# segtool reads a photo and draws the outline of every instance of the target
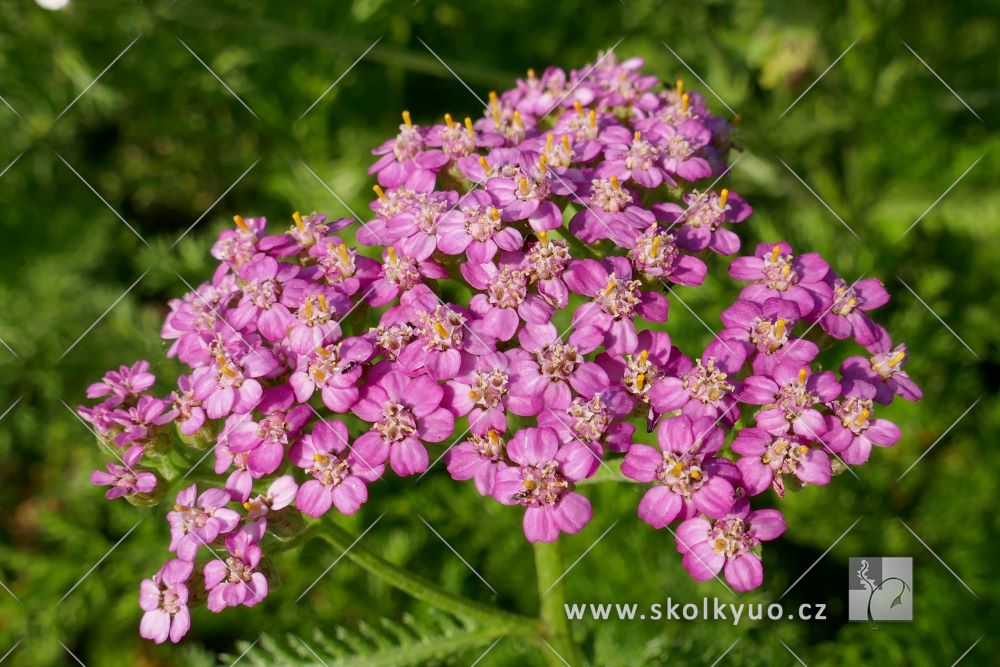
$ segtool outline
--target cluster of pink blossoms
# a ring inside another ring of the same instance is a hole
[[[908,353],[868,316],[890,298],[878,279],[845,282],[816,254],[796,254],[785,242],[766,244],[728,264],[730,277],[748,284],[721,316],[724,328],[702,352],[690,358],[673,345],[664,325],[668,318],[667,284],[701,285],[711,260],[739,252],[740,240],[730,227],[747,219],[751,209],[736,193],[704,187],[724,172],[732,127],[709,112],[701,96],[640,73],[640,60],[618,61],[610,54],[580,71],[531,73],[503,95],[491,94],[482,118],[419,127],[405,111],[399,133],[376,150],[373,215],[363,222],[296,213],[288,231],[268,235],[265,219],[236,217],[211,250],[220,265],[211,280],[171,304],[161,335],[171,343],[168,355],[189,367],[168,397],[156,398],[148,361],[110,372],[86,394],[105,401],[79,411],[121,456],[92,480],[135,502],[153,502],[165,483],[157,474],[173,448],[214,446],[217,489],[183,488],[168,515],[174,557],[141,586],[142,636],[177,641],[188,629],[191,586],[213,611],[262,601],[269,587],[261,566],[263,537],[296,515],[353,514],[368,500],[369,486],[388,471],[403,477],[424,473],[440,455],[454,480],[472,480],[481,495],[524,508],[524,533],[529,541],[550,541],[581,530],[592,518],[591,504],[576,485],[618,458],[622,474],[649,487],[638,506],[639,517],[656,529],[676,522],[677,545],[689,574],[702,581],[722,573],[736,590],[753,589],[764,579],[757,546],[784,533],[785,521],[776,509],[751,509],[752,499],[772,487],[781,497],[787,485],[826,485],[839,464],[864,464],[873,445],[890,446],[901,437],[897,427],[874,412],[897,396],[916,401],[921,392],[902,369]],[[845,358],[837,374],[819,367],[812,332],[858,342],[868,354]],[[443,301],[442,282],[472,295],[462,304]],[[657,447],[637,443],[636,427],[656,433]]]

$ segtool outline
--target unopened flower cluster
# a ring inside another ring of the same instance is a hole
[[[365,220],[296,214],[286,231],[268,231],[265,219],[239,216],[211,249],[220,265],[211,280],[171,304],[162,334],[185,369],[171,394],[158,398],[147,361],[110,372],[86,394],[103,402],[79,411],[118,455],[93,481],[109,487],[106,497],[151,503],[171,482],[163,471],[172,449],[212,447],[218,483],[207,489],[181,484],[168,517],[173,558],[141,586],[142,635],[155,641],[179,640],[190,627],[189,599],[197,595],[213,611],[261,602],[269,588],[261,563],[264,534],[287,528],[293,517],[356,513],[383,475],[418,476],[442,458],[448,472],[499,503],[523,507],[523,532],[530,541],[551,541],[587,526],[593,509],[578,484],[614,464],[630,479],[648,486],[637,507],[640,518],[657,530],[672,525],[684,567],[699,581],[723,575],[733,588],[746,591],[763,583],[759,544],[779,537],[787,527],[779,510],[752,508],[759,493],[829,483],[836,467],[865,463],[873,446],[894,445],[900,430],[876,412],[896,396],[915,401],[921,393],[903,369],[908,352],[869,316],[890,297],[874,277],[848,283],[817,254],[797,252],[784,242],[764,243],[743,257],[735,228],[752,210],[735,192],[708,186],[725,172],[732,125],[709,112],[702,96],[641,73],[639,60],[618,61],[609,53],[583,70],[532,72],[503,95],[491,94],[483,116],[419,126],[406,111],[398,133],[374,151],[375,199]],[[704,350],[683,352],[670,343],[667,296],[675,285],[698,286],[711,263],[745,285],[737,301],[721,311],[721,328]],[[860,355],[844,358],[837,372],[819,369],[816,333],[857,342]],[[468,294],[455,304],[443,294]]]

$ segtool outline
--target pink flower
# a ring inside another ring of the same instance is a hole
[[[721,226],[726,223],[736,224],[745,220],[752,211],[751,207],[735,193],[723,189],[719,192],[693,192],[683,196],[684,207],[672,202],[655,204],[650,208],[659,220],[668,222],[680,246],[689,251],[697,252],[707,248],[721,255],[732,255],[740,250],[740,238],[732,231]]]
[[[830,449],[840,455],[844,462],[850,465],[864,464],[868,459],[873,445],[886,447],[894,445],[901,436],[900,428],[886,419],[874,418],[874,403],[877,393],[875,386],[863,381],[850,381],[842,399],[829,404],[833,414],[826,417],[828,432],[823,436]]]
[[[554,326],[550,324],[540,325],[525,325],[520,334],[521,349],[511,350],[511,368],[517,376],[511,386],[511,398],[507,404],[514,414],[525,416],[537,415],[545,407],[556,409],[568,407],[572,400],[571,387],[582,395],[592,395],[609,385],[607,374],[598,364],[584,360],[584,356],[598,347],[603,339],[602,333],[590,326],[573,331],[566,344],[561,341]]]
[[[308,516],[319,517],[326,513],[332,505],[344,515],[354,514],[368,498],[366,485],[380,478],[384,471],[384,463],[389,453],[389,445],[381,438],[359,438],[351,447],[348,440],[349,436],[346,426],[339,420],[331,419],[317,423],[311,434],[306,435],[291,449],[290,459],[312,477],[299,487],[295,500],[297,508]]]
[[[299,357],[296,370],[289,378],[289,385],[295,393],[295,399],[301,403],[306,403],[316,390],[320,391],[324,405],[333,412],[346,413],[358,398],[359,391],[356,385],[362,374],[363,366],[374,354],[374,348],[370,342],[362,338],[349,338],[342,341],[318,347],[307,355]]]
[[[426,287],[420,285],[403,296],[400,308],[396,311],[389,311],[383,318],[383,324],[395,317],[404,318],[413,328],[415,339],[398,353],[397,362],[404,371],[413,376],[426,371],[434,380],[445,380],[454,377],[461,367],[465,350],[470,349],[481,353],[491,349],[484,337],[490,338],[485,331],[476,334],[466,323],[469,319],[456,307],[444,303]]]
[[[499,249],[515,251],[522,247],[524,240],[520,232],[512,227],[505,226],[501,218],[501,210],[495,206],[493,198],[488,192],[481,190],[473,190],[461,198],[456,209],[448,212],[443,215],[438,226],[438,246],[441,252],[450,255],[459,255],[465,253],[470,261],[477,264],[491,261]]]
[[[395,299],[400,293],[404,293],[424,283],[425,279],[433,280],[447,278],[449,274],[439,265],[426,259],[422,261],[408,255],[397,253],[396,249],[390,246],[385,250],[380,274],[373,282],[369,292],[369,304],[374,307],[386,305]]]
[[[382,156],[369,168],[369,174],[376,174],[379,182],[383,187],[394,187],[404,186],[418,190],[429,190],[433,188],[437,170],[448,162],[448,156],[441,150],[424,151],[425,133],[418,126],[412,123],[409,112],[403,111],[404,123],[399,126],[399,133],[395,138],[387,141],[372,153]]]
[[[893,347],[891,339],[886,331],[880,328],[880,335],[877,341],[866,347],[872,357],[868,358],[857,356],[848,357],[842,364],[840,370],[848,386],[855,381],[864,381],[873,385],[877,391],[874,400],[882,404],[889,404],[895,394],[907,400],[916,401],[922,397],[922,391],[901,367],[908,359],[908,349],[904,343]]]
[[[762,542],[775,539],[785,532],[786,525],[780,511],[772,509],[763,509],[750,512],[745,503],[738,512],[714,521],[699,517],[686,520],[676,529],[677,548],[683,555],[683,566],[695,580],[706,581],[724,571],[726,581],[737,591],[743,592],[760,586],[763,581],[763,569],[760,558],[751,550]]]
[[[881,331],[866,313],[887,303],[890,297],[879,278],[871,278],[860,280],[850,286],[840,277],[834,277],[831,282],[833,294],[833,303],[819,321],[821,327],[834,338],[843,339],[853,336],[859,344],[870,345],[878,341]]]
[[[262,551],[249,531],[241,530],[233,533],[226,538],[225,543],[228,554],[224,561],[217,557],[207,562],[204,568],[205,587],[208,592],[207,605],[209,610],[219,614],[225,607],[242,605],[252,607],[264,599],[268,592],[268,583],[266,577],[256,569],[259,563]]]
[[[191,375],[181,375],[178,379],[178,387],[179,391],[174,393],[173,409],[176,413],[175,421],[177,422],[179,430],[183,435],[192,435],[197,432],[203,427],[206,417],[205,412],[200,402],[194,398],[194,389]]]
[[[628,257],[638,273],[648,277],[665,279],[673,283],[688,286],[697,286],[702,284],[707,273],[707,266],[701,259],[681,253],[675,243],[675,236],[655,223],[634,238],[628,252]]]
[[[142,456],[144,449],[140,446],[132,446],[125,454],[122,459],[122,465],[112,462],[108,463],[107,472],[94,470],[91,474],[91,483],[95,485],[110,486],[105,498],[112,499],[144,493],[151,493],[157,485],[156,475],[149,471],[137,470],[135,468]]]
[[[296,497],[298,486],[291,475],[285,475],[275,479],[264,494],[260,494],[242,503],[247,513],[246,518],[248,522],[243,530],[252,530],[258,536],[258,540],[262,538],[267,525],[267,517],[270,513],[278,511],[292,504]]]
[[[722,419],[728,426],[734,424],[740,415],[735,396],[742,384],[735,376],[741,369],[747,357],[746,347],[740,342],[717,339],[710,343],[693,367],[688,362],[678,369],[678,377],[666,377],[657,381],[650,390],[649,401],[655,412],[661,414],[677,410],[692,418],[707,417]]]
[[[440,442],[450,435],[454,428],[454,415],[440,404],[444,395],[443,388],[426,375],[409,378],[397,370],[389,370],[370,378],[352,412],[375,427],[358,438],[354,446],[367,451],[369,447],[389,446],[389,464],[400,477],[422,472],[428,468],[429,456],[423,442]]]
[[[755,415],[756,425],[774,435],[786,433],[790,429],[798,435],[813,440],[819,440],[826,429],[826,421],[814,406],[818,403],[832,401],[841,394],[841,386],[831,371],[812,373],[808,365],[799,367],[782,363],[776,367],[772,377],[757,375],[746,378],[739,394],[739,401],[765,407]]]
[[[261,399],[263,391],[261,384],[257,379],[270,373],[278,367],[278,362],[270,350],[255,347],[235,354],[219,354],[211,365],[197,368],[192,375],[195,399],[201,401],[209,418],[216,419],[227,416],[231,413],[244,414],[255,408]]]
[[[508,467],[505,458],[506,445],[496,430],[490,429],[483,434],[471,434],[468,439],[449,449],[444,458],[447,469],[453,479],[461,481],[473,479],[477,490],[482,496],[493,496],[497,472]]]
[[[668,315],[668,303],[665,295],[640,289],[641,281],[632,279],[632,271],[629,262],[624,257],[614,256],[599,262],[595,260],[574,260],[563,276],[570,290],[592,298],[592,302],[583,304],[574,314],[573,322],[575,327],[590,326],[604,333],[604,343],[608,353],[615,354],[634,349],[637,341],[636,318],[641,317],[651,322],[666,322]]]
[[[509,393],[512,381],[517,379],[512,377],[511,355],[501,352],[475,357],[475,367],[460,374],[446,384],[442,405],[458,416],[468,415],[469,429],[474,434],[483,435],[492,430],[502,433],[507,431],[506,403],[510,400]]]
[[[586,243],[593,243],[608,238],[621,248],[629,248],[642,230],[647,229],[655,222],[654,214],[633,203],[641,200],[636,193],[622,185],[615,175],[608,178],[592,178],[588,185],[584,185],[577,196],[580,209],[570,222],[568,232]]]
[[[726,328],[718,335],[722,340],[739,341],[750,346],[756,353],[753,360],[753,370],[755,375],[769,375],[779,363],[801,366],[810,363],[819,353],[819,347],[811,341],[791,336],[792,331],[799,320],[799,310],[794,303],[776,298],[769,298],[761,304],[739,300],[721,313],[721,319]]]
[[[742,299],[761,304],[770,298],[777,298],[795,303],[802,318],[820,314],[832,303],[832,290],[825,280],[830,268],[818,254],[812,253],[794,256],[788,243],[781,242],[774,244],[761,243],[756,247],[755,256],[735,258],[729,267],[729,274],[738,280],[754,282],[744,288],[740,295]]]
[[[190,577],[193,569],[193,563],[175,559],[167,562],[151,579],[144,579],[140,586],[139,604],[144,612],[140,625],[140,636],[161,645],[169,636],[170,642],[177,643],[190,630],[190,613],[188,607],[188,589],[186,583]]]
[[[259,421],[243,421],[230,430],[228,436],[228,448],[231,453],[247,453],[247,468],[253,473],[264,475],[274,472],[280,465],[284,457],[286,447],[297,439],[299,431],[311,417],[312,411],[308,405],[292,406],[294,398],[291,389],[286,386],[267,389],[258,408],[264,415]]]
[[[520,504],[526,508],[524,516],[524,534],[530,542],[554,542],[561,532],[573,534],[578,532],[590,521],[592,514],[590,502],[583,496],[572,490],[572,483],[591,475],[595,465],[594,454],[585,446],[576,441],[560,446],[558,435],[553,430],[542,428],[529,428],[518,431],[507,446],[507,454],[516,466],[501,469],[496,474],[493,495],[500,502],[507,505]]]
[[[178,493],[174,509],[166,515],[171,531],[170,551],[177,553],[177,557],[185,561],[193,561],[200,546],[210,544],[220,535],[232,531],[239,522],[240,516],[236,511],[225,507],[230,501],[230,495],[223,489],[208,489],[198,497],[196,485],[192,485]]]
[[[641,404],[648,404],[651,389],[662,378],[676,375],[681,368],[690,368],[690,362],[677,348],[672,346],[669,335],[665,332],[645,330],[639,333],[634,347],[619,354],[600,353],[595,360],[606,372],[612,383],[624,388],[635,401]]]
[[[830,457],[822,448],[810,447],[810,440],[791,434],[774,435],[760,428],[745,428],[738,433],[731,446],[732,451],[742,456],[736,463],[742,475],[743,485],[749,495],[758,495],[772,485],[780,497],[784,495],[784,476],[793,475],[806,484],[824,485],[830,483],[832,472]]]
[[[640,518],[655,528],[663,528],[678,518],[684,519],[702,513],[718,518],[728,513],[734,505],[734,484],[739,482],[739,473],[729,460],[715,455],[722,447],[725,435],[722,429],[715,427],[713,419],[706,417],[694,420],[682,415],[661,422],[656,433],[661,452],[643,444],[633,444],[621,466],[623,475],[640,482],[653,483],[640,502],[638,510]]]
[[[148,395],[142,395],[136,405],[125,410],[120,408],[116,409],[112,415],[115,422],[121,427],[121,432],[113,438],[116,445],[123,446],[138,442],[145,445],[150,442],[160,426],[173,420],[174,416],[172,412],[164,413],[168,406],[168,402]]]
[[[244,283],[242,288],[243,296],[238,306],[226,315],[230,325],[237,329],[249,328],[258,331],[270,342],[281,340],[286,335],[291,316],[290,308],[297,308],[301,302],[303,291],[308,284],[298,277],[299,266],[288,263],[279,263],[272,257],[258,254],[248,263],[239,268],[239,277]]]
[[[513,337],[522,321],[531,324],[544,324],[551,321],[554,309],[543,297],[528,292],[530,276],[517,265],[504,265],[498,268],[493,262],[478,265],[469,263],[462,265],[462,274],[472,287],[486,292],[473,296],[469,304],[470,310],[483,321],[483,327],[496,339],[506,341]]]
[[[149,372],[150,362],[141,359],[131,366],[121,365],[117,371],[113,370],[106,373],[101,382],[92,384],[88,387],[86,392],[87,398],[109,397],[106,401],[109,407],[114,407],[142,394],[155,383],[155,376]]]

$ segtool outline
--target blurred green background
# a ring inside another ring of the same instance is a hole
[[[784,237],[798,249],[821,251],[844,277],[882,276],[895,297],[879,318],[913,354],[909,369],[927,394],[921,404],[898,403],[885,412],[903,427],[904,440],[829,487],[789,495],[783,504],[791,529],[765,552],[765,587],[743,599],[766,602],[778,596],[838,540],[784,601],[828,603],[830,621],[732,627],[723,623],[579,622],[574,629],[597,665],[710,664],[734,643],[721,665],[795,664],[783,642],[807,664],[949,665],[990,631],[960,664],[996,664],[998,493],[1000,412],[997,408],[1000,220],[1000,86],[997,2],[595,2],[577,3],[421,1],[294,2],[74,1],[58,12],[21,0],[0,5],[0,171],[0,223],[0,336],[10,349],[0,348],[0,577],[12,595],[0,589],[0,654],[9,665],[75,664],[67,649],[88,665],[197,665],[228,664],[265,631],[286,647],[275,658],[265,638],[242,659],[246,663],[317,662],[288,632],[314,645],[383,618],[441,625],[428,610],[342,560],[297,605],[293,601],[338,554],[317,542],[277,557],[274,591],[262,606],[214,615],[200,608],[184,645],[157,647],[138,638],[137,584],[167,557],[164,511],[107,502],[87,478],[105,459],[68,407],[82,402],[85,386],[112,366],[146,356],[169,378],[158,333],[166,301],[211,275],[209,245],[233,213],[268,216],[283,227],[293,210],[364,214],[370,193],[369,150],[394,132],[403,107],[420,123],[480,113],[479,103],[418,40],[422,39],[480,95],[507,87],[529,67],[580,67],[614,44],[622,57],[643,56],[648,72],[705,93],[678,55],[741,117],[739,161],[723,183],[752,202],[756,213],[740,231],[746,245]],[[480,499],[470,484],[455,485],[440,465],[422,481],[394,480],[375,486],[372,501],[346,524],[358,533],[385,512],[364,543],[386,557],[470,597],[530,615],[537,609],[531,548],[520,536],[520,512]],[[715,582],[698,586],[685,575],[668,532],[651,530],[634,515],[640,489],[615,485],[587,488],[597,510],[589,528],[563,542],[569,564],[615,521],[621,521],[565,578],[571,601],[648,603],[730,595]],[[915,565],[914,622],[879,627],[846,623],[847,558],[864,555],[912,555]],[[737,292],[717,257],[704,289],[679,291],[690,307],[718,328],[718,311]],[[709,341],[709,333],[675,301],[668,330],[690,352]],[[479,665],[542,664],[534,649],[501,640]],[[418,510],[499,591],[499,600],[413,515]],[[380,42],[300,121],[299,117],[378,38]],[[912,47],[979,115],[972,115],[905,45]],[[854,46],[782,118],[782,114],[850,45]],[[483,647],[461,652],[454,664],[471,664]],[[187,48],[208,65],[242,101],[226,90]],[[713,111],[729,115],[721,100],[707,94]],[[95,85],[94,78],[141,35]],[[933,444],[925,459],[897,480]]]

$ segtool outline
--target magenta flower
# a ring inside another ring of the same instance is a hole
[[[300,305],[284,324],[289,348],[297,355],[307,354],[319,347],[336,341],[341,335],[339,319],[351,309],[352,305],[349,299],[342,294],[328,287],[309,287],[305,291]],[[278,339],[272,342],[278,342],[283,339]]]
[[[400,307],[388,310],[382,317],[382,324],[392,324],[402,319],[411,325],[414,338],[397,356],[398,365],[407,373],[414,376],[426,371],[435,380],[449,380],[457,374],[468,354],[483,354],[495,350],[493,338],[481,321],[470,321],[469,315],[451,304],[446,304],[425,286],[418,286],[403,296]]]
[[[521,349],[512,350],[511,367],[516,377],[511,386],[512,397],[508,404],[512,413],[524,416],[535,416],[545,407],[556,409],[568,407],[573,399],[570,387],[582,395],[591,395],[608,386],[609,380],[604,370],[597,363],[585,361],[584,355],[599,347],[604,334],[590,326],[574,330],[566,344],[561,341],[554,326],[550,324],[540,325],[525,325],[520,334]]]
[[[485,330],[498,340],[505,341],[514,336],[522,320],[526,323],[540,325],[551,321],[554,309],[542,296],[528,292],[530,276],[517,266],[504,265],[499,268],[491,262],[478,265],[468,263],[462,265],[462,274],[470,285],[486,293],[474,295],[469,303],[470,310],[482,320]]]
[[[359,392],[357,385],[363,370],[363,364],[370,360],[375,351],[371,343],[363,338],[349,338],[342,341],[317,348],[306,355],[298,357],[297,368],[289,379],[289,385],[294,392],[296,401],[306,403],[316,390],[320,391],[324,405],[333,412],[346,413],[358,398]]]
[[[266,237],[258,243],[258,249],[276,258],[280,258],[297,255],[303,252],[308,252],[327,238],[328,235],[351,225],[354,221],[350,218],[342,218],[330,221],[325,214],[315,213],[303,216],[298,212],[294,212],[292,216],[294,223],[285,234]]]
[[[758,375],[747,377],[738,395],[740,401],[765,407],[755,415],[756,425],[774,435],[784,434],[790,429],[797,435],[813,440],[819,440],[826,429],[826,421],[814,406],[818,403],[832,401],[841,395],[841,385],[831,371],[812,373],[808,365],[799,367],[788,364],[781,364],[774,369],[773,377]]]
[[[226,315],[231,326],[237,329],[249,328],[258,330],[268,341],[275,342],[285,337],[289,323],[292,319],[290,310],[300,305],[303,291],[308,284],[298,277],[300,267],[287,263],[279,263],[272,257],[259,254],[239,269],[239,277],[244,283],[242,288],[243,296],[238,306]]]
[[[427,469],[429,458],[424,442],[440,442],[450,435],[454,428],[454,415],[440,404],[444,396],[443,388],[426,375],[409,378],[397,370],[389,370],[369,379],[352,411],[355,415],[375,426],[356,440],[355,446],[367,451],[369,447],[388,446],[390,466],[397,475],[406,476],[422,472]]]
[[[665,377],[657,381],[650,390],[649,402],[655,412],[661,414],[677,410],[691,418],[708,417],[721,420],[728,425],[733,425],[740,415],[735,396],[743,383],[734,377],[741,369],[747,357],[746,346],[736,341],[727,341],[717,338],[707,346],[700,358],[691,366],[689,362],[680,367],[678,377]]]
[[[132,443],[149,444],[153,439],[158,431],[158,427],[173,420],[175,415],[171,412],[166,412],[169,402],[147,395],[142,395],[136,405],[127,409],[117,408],[112,414],[112,418],[118,424],[120,431],[114,438],[114,443],[120,446],[125,446]]]
[[[514,222],[526,220],[534,231],[545,231],[562,227],[562,210],[553,202],[548,200],[549,194],[568,194],[569,188],[565,181],[554,179],[545,167],[523,163],[517,176],[507,177],[503,176],[491,178],[487,181],[486,189],[496,200],[502,211],[501,219],[505,222]]]
[[[496,430],[489,429],[483,434],[471,434],[468,439],[449,449],[444,458],[447,469],[452,478],[459,481],[473,479],[477,490],[482,496],[492,496],[498,471],[508,467],[505,458],[506,445]]]
[[[224,487],[233,500],[242,502],[248,499],[253,489],[253,481],[265,475],[258,469],[251,469],[249,462],[250,451],[234,452],[229,445],[229,434],[239,425],[245,423],[251,423],[251,414],[230,415],[225,421],[223,430],[217,438],[214,450],[216,458],[213,472],[220,475],[233,468],[225,483]]]
[[[245,217],[236,214],[233,218],[236,225],[235,229],[224,230],[219,235],[218,239],[211,249],[211,255],[220,261],[222,265],[237,269],[251,260],[258,253],[257,244],[263,237],[267,221],[265,217]]]
[[[721,255],[732,255],[740,250],[740,238],[732,231],[721,226],[726,223],[735,224],[744,221],[752,212],[751,207],[735,193],[723,189],[719,192],[693,192],[683,196],[684,207],[672,202],[655,204],[650,208],[659,220],[670,223],[670,230],[675,234],[679,246],[693,252],[701,251],[707,248]]]
[[[420,198],[414,206],[394,216],[387,221],[386,228],[387,238],[404,254],[421,261],[428,259],[434,252],[437,247],[440,235],[439,226],[445,213],[454,208],[458,195],[452,191],[439,196]]]
[[[292,390],[286,386],[267,389],[258,407],[264,416],[258,421],[242,421],[228,432],[228,450],[234,454],[247,453],[247,467],[249,471],[263,475],[271,474],[279,467],[284,457],[286,447],[297,439],[299,432],[311,417],[312,409],[307,405],[299,405],[292,407],[294,398]]]
[[[760,558],[751,550],[762,542],[773,540],[783,534],[787,526],[779,510],[767,509],[748,511],[745,504],[736,512],[726,517],[713,521],[698,517],[685,520],[675,532],[679,552],[684,553],[683,566],[695,580],[706,581],[724,571],[726,581],[737,591],[746,591],[760,586],[763,581],[763,568]]]
[[[738,280],[754,281],[739,294],[741,298],[762,305],[768,298],[778,298],[796,303],[800,316],[804,318],[823,312],[832,301],[832,290],[825,280],[830,267],[818,254],[810,253],[793,257],[791,247],[782,241],[776,244],[759,243],[754,256],[738,257],[730,265],[729,274]]]
[[[477,148],[477,136],[471,118],[466,118],[464,125],[454,121],[450,114],[444,114],[445,124],[434,125],[428,132],[426,136],[426,142],[427,146],[440,147],[452,160],[472,154]]]
[[[512,368],[511,357],[508,353],[498,352],[476,357],[474,368],[457,376],[446,384],[442,405],[448,409],[456,416],[468,415],[469,429],[473,434],[482,435],[486,434],[491,430],[502,433],[507,431],[506,407],[512,380]]]
[[[539,241],[529,246],[522,262],[523,269],[532,281],[537,283],[538,293],[552,306],[562,308],[568,304],[569,291],[562,276],[570,260],[570,256],[566,242],[549,238],[547,233],[543,231],[537,233]]]
[[[106,402],[109,407],[115,407],[135,397],[139,396],[155,384],[155,376],[149,372],[150,362],[141,359],[131,366],[121,365],[117,371],[113,370],[105,374],[101,382],[91,384],[87,389],[86,394],[87,398],[97,398],[107,396]]]
[[[739,300],[722,312],[721,319],[726,328],[719,333],[719,338],[729,341],[738,341],[742,344],[750,346],[756,353],[753,359],[753,370],[755,375],[769,375],[781,363],[797,366],[806,365],[813,361],[819,353],[819,347],[811,341],[791,336],[792,331],[799,320],[799,311],[794,303],[771,297],[762,304]]]
[[[876,390],[874,400],[882,404],[889,404],[895,394],[907,400],[916,401],[922,397],[922,391],[901,367],[908,359],[907,345],[901,343],[893,348],[891,339],[885,330],[881,329],[879,339],[866,348],[872,356],[868,359],[858,356],[847,357],[842,364],[840,370],[847,384],[860,380],[872,384]]]
[[[553,430],[542,428],[527,428],[517,432],[507,446],[507,454],[515,466],[500,469],[496,474],[493,495],[500,502],[507,505],[520,504],[526,508],[523,523],[525,537],[532,542],[554,542],[561,532],[572,534],[578,532],[590,521],[592,514],[590,502],[582,495],[572,490],[572,484],[591,474],[595,466],[594,454],[585,446],[576,441],[560,446],[558,435]]]
[[[824,437],[830,449],[840,455],[844,462],[850,465],[864,464],[868,459],[873,445],[885,447],[894,445],[901,436],[900,428],[888,420],[874,418],[873,405],[877,392],[875,386],[863,381],[852,381],[841,399],[830,404],[833,414],[826,417],[828,431]]]
[[[262,551],[249,531],[239,530],[227,536],[225,543],[228,554],[224,561],[217,557],[209,561],[204,568],[205,587],[208,592],[206,607],[211,611],[219,614],[225,607],[242,605],[252,607],[264,599],[268,592],[268,583],[266,577],[257,570]]]
[[[793,475],[806,484],[824,485],[830,483],[832,472],[831,462],[828,455],[822,448],[812,447],[807,439],[791,434],[774,435],[760,428],[745,428],[738,433],[731,446],[733,452],[742,455],[736,464],[742,476],[743,485],[749,495],[759,495],[771,485],[779,496],[784,496],[784,476]]]
[[[640,501],[637,514],[653,528],[663,528],[678,518],[685,519],[700,513],[718,518],[728,513],[734,505],[734,481],[738,482],[739,474],[730,460],[715,455],[722,446],[725,436],[723,430],[714,426],[714,419],[706,417],[693,420],[683,415],[660,422],[657,433],[660,451],[642,444],[633,444],[620,467],[624,475],[636,481],[653,484]]]
[[[193,561],[200,546],[210,544],[220,535],[232,531],[240,521],[240,515],[235,511],[226,507],[231,499],[229,493],[222,489],[209,489],[197,497],[197,485],[192,485],[178,493],[173,510],[166,515],[171,529],[171,538],[169,550],[176,553],[178,558],[185,561]]]
[[[234,354],[219,354],[211,365],[197,368],[192,375],[194,390],[193,397],[204,405],[207,416],[212,419],[224,418],[231,413],[244,414],[255,408],[261,399],[263,391],[261,384],[257,379],[269,374],[279,366],[278,361],[269,350],[257,347]]]
[[[384,251],[381,272],[370,288],[368,301],[371,306],[384,306],[394,300],[400,293],[404,293],[424,283],[425,279],[435,280],[448,277],[448,273],[439,265],[430,261],[420,261],[407,255],[397,253],[396,249],[390,246]]]
[[[674,240],[674,236],[659,225],[654,223],[647,230],[635,237],[628,252],[628,257],[637,273],[648,277],[668,280],[673,283],[689,286],[697,286],[702,284],[707,273],[707,265],[700,259],[680,252]]]
[[[106,498],[111,499],[139,494],[148,494],[155,490],[157,483],[156,475],[152,472],[135,469],[143,454],[143,448],[139,446],[133,446],[122,456],[122,466],[114,462],[107,463],[107,472],[94,470],[91,474],[91,481],[92,485],[108,486],[112,487],[106,492]]]
[[[384,438],[359,438],[351,447],[347,427],[340,420],[332,419],[317,423],[312,432],[301,439],[291,450],[290,459],[312,477],[299,487],[295,500],[297,508],[308,516],[319,517],[326,513],[333,505],[344,515],[354,514],[368,498],[367,485],[380,478],[384,471],[384,463],[389,453],[389,445]]]
[[[173,419],[178,425],[179,431],[184,435],[192,435],[200,430],[204,426],[206,417],[205,412],[200,401],[194,399],[194,389],[191,375],[181,375],[178,379],[178,391],[174,393],[173,410],[177,416]]]
[[[339,293],[350,296],[364,290],[379,277],[380,264],[374,260],[358,254],[357,250],[350,248],[337,237],[326,237],[309,249],[309,256],[315,259],[320,272],[325,283],[335,288]]]
[[[887,303],[890,297],[879,278],[871,278],[860,280],[850,286],[840,277],[833,277],[831,285],[833,296],[833,303],[819,321],[821,328],[834,338],[841,339],[853,337],[860,345],[870,345],[876,342],[881,334],[879,328],[866,313]]]
[[[278,511],[292,504],[295,500],[298,489],[298,486],[291,475],[285,475],[275,479],[264,494],[259,494],[243,502],[243,506],[247,513],[247,523],[243,530],[253,530],[257,536],[258,541],[262,538],[267,525],[267,518],[270,513]]]
[[[605,371],[613,383],[624,388],[633,399],[641,404],[648,404],[651,389],[661,378],[676,375],[681,368],[680,364],[691,364],[671,343],[669,335],[664,332],[646,330],[639,333],[634,348],[613,356],[605,352],[597,356],[596,361]]]
[[[118,433],[120,426],[115,417],[121,412],[104,403],[92,407],[82,406],[78,406],[76,411],[83,420],[91,424],[98,437],[107,440],[112,438]]]
[[[175,644],[190,630],[190,613],[188,607],[188,589],[186,584],[193,570],[193,563],[176,559],[169,561],[150,579],[144,579],[140,585],[139,604],[144,612],[140,625],[140,636],[160,644],[168,639]]]
[[[661,166],[661,148],[658,144],[659,136],[645,136],[638,130],[633,132],[622,126],[612,126],[602,132],[599,139],[605,144],[604,155],[605,159],[596,172],[599,177],[604,178],[615,176],[622,182],[630,180],[645,188],[657,188],[666,180],[671,187],[677,184],[666,175]]]
[[[633,203],[640,199],[637,194],[622,185],[615,175],[608,178],[592,178],[588,185],[582,186],[577,196],[581,208],[569,223],[569,233],[587,243],[593,243],[608,238],[620,247],[626,248],[630,247],[640,232],[655,223],[655,215]]]
[[[675,175],[686,181],[695,181],[712,175],[712,168],[708,161],[698,153],[711,140],[711,133],[700,121],[688,120],[678,126],[659,124],[649,127],[646,132],[660,135],[657,143],[661,146],[663,168],[668,176]]]
[[[433,188],[437,171],[449,161],[448,155],[439,150],[425,150],[425,133],[416,125],[412,123],[409,112],[403,111],[404,123],[400,125],[398,135],[373,151],[373,154],[382,156],[369,168],[368,174],[377,174],[379,185],[392,188],[403,186],[413,189],[425,191]]]
[[[470,261],[477,264],[491,261],[499,249],[510,251],[517,251],[522,247],[524,240],[520,232],[512,227],[505,226],[501,218],[501,210],[495,206],[493,198],[489,193],[482,190],[474,190],[463,196],[455,210],[449,211],[442,216],[438,226],[438,247],[441,252],[450,255],[460,255],[465,253]]]
[[[563,442],[575,440],[587,445],[599,457],[606,449],[615,452],[624,452],[629,450],[635,430],[635,424],[619,421],[630,413],[634,403],[625,390],[619,387],[607,387],[589,397],[576,396],[568,407],[563,409],[545,408],[538,416],[538,426],[554,430]]]
[[[615,354],[634,349],[637,342],[636,318],[641,317],[651,322],[665,322],[668,317],[668,301],[662,293],[640,290],[641,281],[633,280],[631,266],[624,257],[610,257],[602,262],[588,259],[572,261],[563,278],[571,291],[590,297],[594,300],[583,305],[574,312],[573,322],[575,327],[590,326],[603,333],[605,347],[608,353]]]

